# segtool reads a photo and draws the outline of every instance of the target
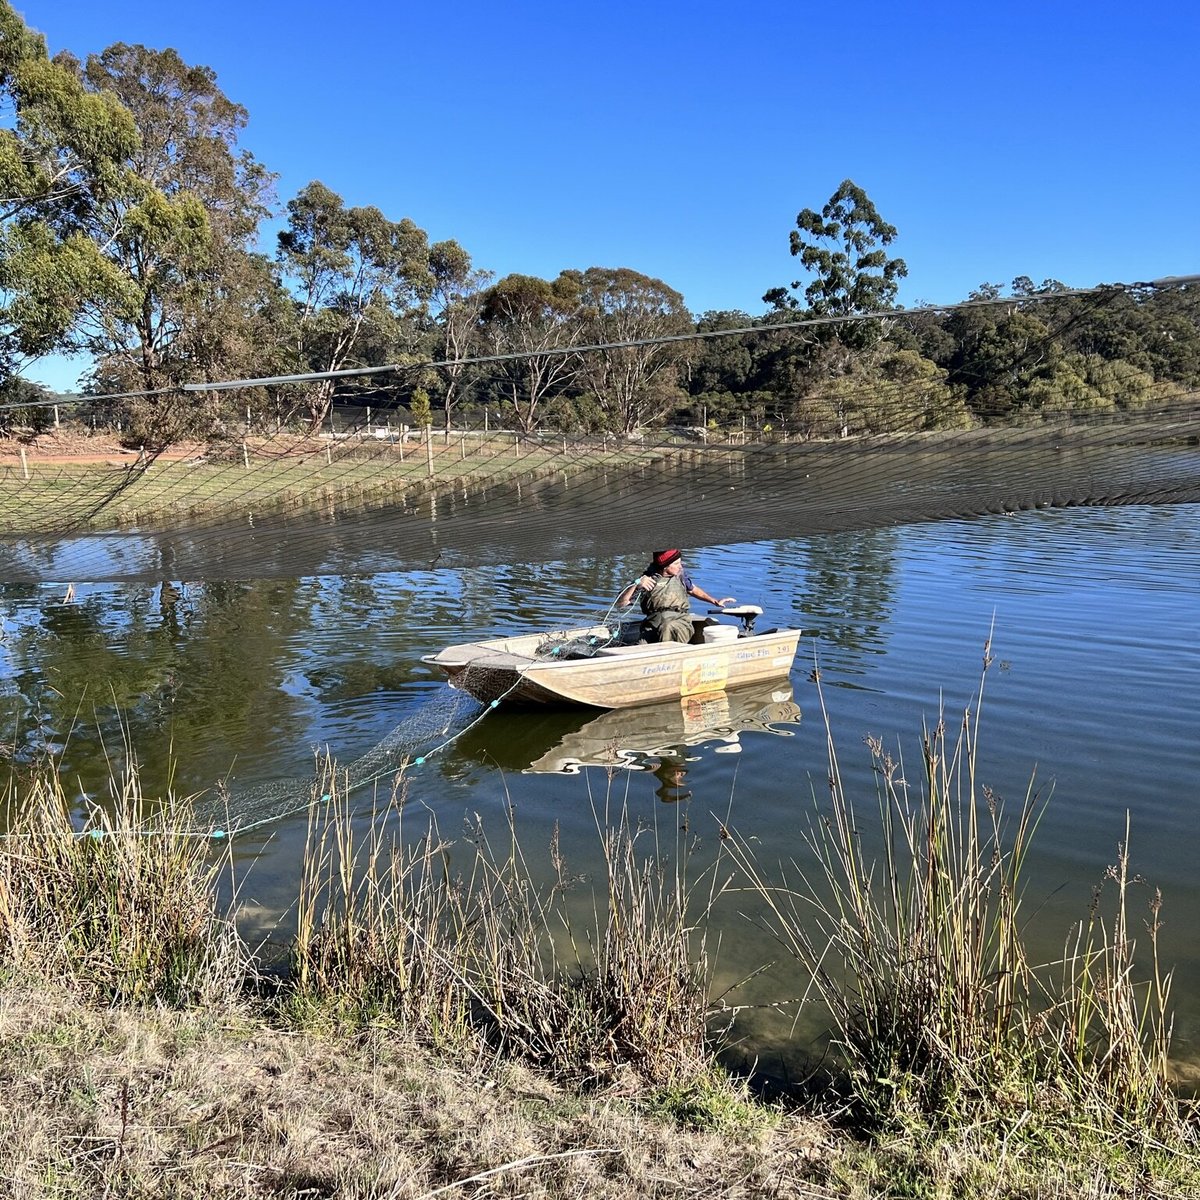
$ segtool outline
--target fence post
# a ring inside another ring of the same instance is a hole
[[[427,459],[427,473],[431,479],[434,475],[434,470],[432,444],[432,423],[425,426],[426,455]]]
[[[25,448],[22,445],[19,450],[24,480],[28,481],[30,477]]]

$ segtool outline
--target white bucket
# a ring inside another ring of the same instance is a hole
[[[720,643],[737,639],[739,632],[737,626],[718,624],[705,626],[703,633],[704,642],[708,644],[715,643]]]

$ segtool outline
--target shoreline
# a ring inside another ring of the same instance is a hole
[[[756,1100],[740,1082],[715,1075],[706,1086],[647,1094],[618,1084],[599,1091],[577,1091],[503,1057],[432,1052],[383,1022],[356,1029],[287,1028],[242,1005],[195,1010],[78,1004],[63,992],[20,987],[0,984],[0,1083],[8,1099],[0,1125],[0,1192],[28,1200],[105,1195],[114,1199],[169,1195],[180,1200],[286,1197],[386,1197],[415,1200],[436,1194],[608,1198],[772,1197],[776,1200],[918,1194],[1060,1196],[1097,1200],[1121,1196],[1183,1196],[1200,1186],[1200,1166],[1163,1150],[1133,1154],[1101,1138],[1010,1138],[1000,1129],[936,1133],[918,1128],[869,1138],[843,1127],[834,1104],[800,1105]]]

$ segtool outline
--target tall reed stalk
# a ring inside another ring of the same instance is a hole
[[[1171,974],[1161,964],[1159,946],[1161,892],[1155,888],[1150,898],[1143,960],[1136,955],[1137,943],[1130,928],[1131,891],[1146,881],[1129,871],[1130,822],[1127,814],[1125,837],[1118,847],[1117,861],[1106,869],[1102,883],[1095,888],[1087,920],[1080,923],[1067,945],[1059,994],[1053,999],[1060,1010],[1055,1021],[1045,1021],[1044,1039],[1064,1076],[1077,1081],[1076,1096],[1091,1112],[1118,1112],[1132,1122],[1158,1124],[1174,1115],[1178,1103],[1170,1085],[1169,1057],[1173,1025],[1170,1007]]]
[[[151,805],[142,795],[135,767],[113,785],[113,804],[95,810],[82,830],[73,825],[71,806],[52,762],[45,762],[23,785],[11,784],[5,799],[7,833],[0,840],[0,967],[10,976],[65,986],[106,1001],[154,1001],[181,1004],[232,998],[252,975],[249,954],[219,900],[218,879],[229,866],[229,845],[217,851],[191,828],[191,805],[184,800]]]
[[[980,714],[990,657],[989,642],[977,694],[950,740],[944,716],[923,731],[919,788],[878,739],[867,738],[877,781],[877,825],[872,832],[844,787],[818,671],[816,679],[827,736],[829,797],[818,809],[805,841],[814,867],[800,868],[796,884],[770,879],[745,840],[731,850],[764,905],[764,921],[782,945],[809,971],[818,995],[831,1016],[848,1086],[861,1114],[869,1121],[955,1122],[1007,1104],[1024,1111],[1047,1103],[1049,1088],[1059,1106],[1101,1105],[1141,1120],[1173,1117],[1167,1073],[1169,979],[1161,973],[1157,953],[1157,896],[1153,903],[1149,984],[1140,986],[1129,928],[1129,880],[1125,847],[1109,876],[1117,883],[1116,915],[1106,928],[1095,905],[1062,963],[1032,965],[1026,950],[1021,909],[1026,858],[1044,806],[1031,784],[1011,821],[997,797],[977,780]]]
[[[443,837],[432,814],[412,838],[401,787],[367,816],[356,817],[345,799],[346,785],[331,771],[325,789],[332,799],[311,821],[302,878],[291,975],[293,1002],[359,1019],[387,1017],[434,1041],[480,1039],[557,1072],[587,1080],[609,1081],[631,1071],[643,1082],[674,1082],[707,1069],[707,969],[703,944],[688,916],[689,892],[680,858],[668,863],[658,846],[643,848],[643,835],[623,817],[600,833],[605,864],[586,921],[578,916],[579,881],[570,880],[554,832],[548,869],[539,878],[526,859],[510,812],[503,846],[495,847],[478,818],[453,842]]]

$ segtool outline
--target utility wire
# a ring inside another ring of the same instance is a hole
[[[0,405],[0,411],[94,403],[100,401],[231,390],[254,387],[275,386],[425,370],[456,366],[481,366],[538,357],[552,357],[789,330],[851,324],[987,307],[1021,305],[1110,292],[1168,288],[1200,283],[1200,274],[1164,277],[1153,281],[1099,285],[1089,288],[1059,290],[1026,296],[977,299],[942,305],[926,305],[911,309],[891,309],[775,322],[764,319],[763,323],[729,329],[697,331],[638,339],[510,352],[503,354],[441,360],[432,360],[244,379],[183,384],[150,390],[111,393]]]

